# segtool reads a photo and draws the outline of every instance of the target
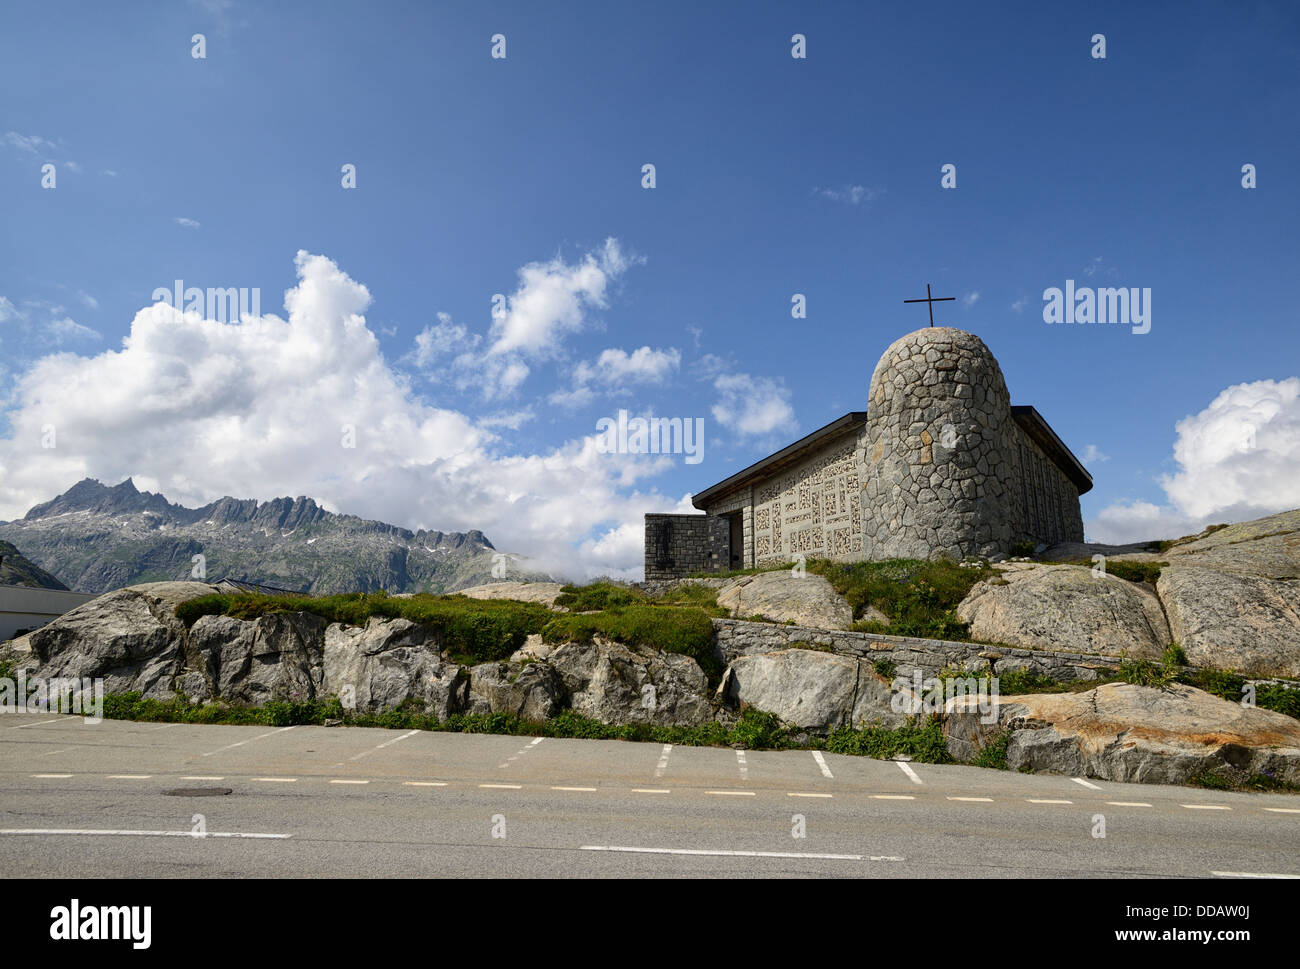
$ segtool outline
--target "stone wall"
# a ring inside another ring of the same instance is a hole
[[[846,560],[861,558],[861,503],[858,453],[863,445],[861,428],[824,443],[793,468],[753,485],[751,503],[746,509],[746,544],[753,547],[746,559],[747,566],[794,560],[799,555]],[[722,502],[708,509],[711,515],[731,511],[730,502]]]
[[[672,579],[698,572],[722,571],[727,568],[729,552],[729,530],[727,519],[708,515],[672,514],[645,514],[645,552],[644,567],[646,580]]]

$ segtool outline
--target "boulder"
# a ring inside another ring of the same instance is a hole
[[[498,582],[459,590],[455,593],[478,599],[509,599],[526,602],[538,602],[558,611],[568,611],[555,606],[555,600],[561,593],[563,584],[553,582]]]
[[[725,699],[772,713],[788,724],[811,732],[822,733],[844,726],[859,727],[872,724],[895,727],[906,721],[906,714],[892,710],[890,681],[878,674],[869,663],[839,654],[813,650],[792,649],[736,657],[724,676]]]
[[[1182,646],[1191,665],[1234,669],[1249,676],[1300,677],[1300,579],[1275,579],[1206,567],[1173,566],[1163,569],[1156,587],[1167,612],[1173,639]]]
[[[386,619],[372,616],[364,628],[332,623],[324,630],[322,693],[355,703],[357,712],[377,712],[392,709],[413,700],[419,703],[424,712],[445,718],[462,708],[467,684],[460,667],[442,657],[436,638],[428,628],[402,618]]]
[[[310,613],[273,613],[250,621],[219,615],[202,616],[191,628],[188,639],[188,653],[206,666],[205,670],[214,693],[224,700],[237,703],[260,704],[272,700],[309,700],[322,695],[324,641],[328,620]]]
[[[1111,682],[1086,692],[1002,697],[996,703],[995,722],[987,723],[974,697],[957,697],[947,703],[944,716],[948,750],[958,760],[968,761],[1000,731],[1011,731],[1007,747],[1007,767],[1093,777],[1120,782],[1185,783],[1203,771],[1228,771],[1239,777],[1266,773],[1279,780],[1300,784],[1300,721],[1276,712],[1227,701],[1181,683],[1160,689]]]
[[[93,599],[36,630],[9,643],[4,656],[21,668],[36,671],[44,678],[74,677],[104,678],[105,691],[111,693],[138,690],[149,698],[168,699],[173,695],[173,678],[183,670],[185,658],[175,644],[184,636],[184,624],[174,616],[175,605],[192,598],[218,591],[216,586],[197,582],[159,582],[119,589]]]
[[[1182,541],[1169,549],[1160,556],[1172,566],[1199,567],[1275,579],[1300,579],[1300,509],[1220,528],[1189,541]]]
[[[999,578],[977,583],[956,609],[957,617],[970,624],[970,635],[976,640],[1032,649],[1083,652],[1157,661],[1172,638],[1158,597],[1146,587],[1107,573],[1096,577],[1090,568],[1064,565],[1054,566],[1014,564],[1004,567]]]
[[[704,673],[693,658],[643,646],[618,643],[597,635],[591,642],[563,644],[550,655],[549,662],[561,679],[569,706],[578,713],[611,724],[646,723],[665,725],[695,726],[713,719],[713,709],[706,698],[707,681]]]
[[[469,686],[465,709],[466,713],[504,713],[524,719],[537,721],[549,719],[561,711],[564,686],[560,677],[550,665],[538,661],[522,664],[488,663],[475,666],[469,670]]]
[[[844,630],[853,622],[852,609],[844,598],[838,595],[824,577],[811,573],[797,575],[786,569],[733,578],[720,587],[716,602],[736,619],[758,615],[775,622],[793,621],[796,625],[825,629]]]

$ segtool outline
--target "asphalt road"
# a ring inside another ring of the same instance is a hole
[[[1250,877],[1300,874],[1300,796],[1242,794],[878,760],[804,751],[771,752],[629,743],[351,728],[203,726],[106,721],[94,726],[75,716],[13,714],[0,717],[0,870],[10,877],[527,877],[716,877],[739,876],[840,877]]]

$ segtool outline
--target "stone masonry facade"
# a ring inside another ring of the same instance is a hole
[[[817,433],[805,447],[779,463],[703,492],[697,503],[706,516],[646,515],[646,580],[665,579],[697,572],[725,570],[734,553],[745,567],[794,561],[801,555],[845,561],[898,558],[983,557],[1012,554],[1014,547],[1084,540],[1079,495],[1092,481],[1032,408],[1012,408],[1000,366],[980,337],[951,327],[929,327],[901,337],[886,350],[872,375],[866,414],[852,414]],[[665,546],[661,522],[672,517],[698,519]],[[743,517],[742,549],[732,551],[725,515]],[[716,531],[702,521],[705,517],[724,522]]]

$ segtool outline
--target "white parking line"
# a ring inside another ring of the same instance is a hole
[[[150,779],[152,775],[140,775],[119,774],[115,775],[108,775],[108,779]]]
[[[152,836],[181,837],[198,839],[205,838],[285,839],[292,838],[291,834],[234,832],[207,832],[198,834],[190,830],[139,830],[117,829],[0,829],[0,835],[19,836]]]
[[[660,778],[666,770],[668,763],[669,757],[673,749],[673,744],[665,744],[662,751],[659,761],[654,774],[654,778]]]
[[[332,779],[328,782],[332,784],[353,785],[368,785],[371,781],[363,779]]]
[[[1130,802],[1108,801],[1105,803],[1111,806],[1136,807],[1144,807],[1148,808],[1152,807],[1152,804],[1148,802]]]
[[[188,775],[179,778],[183,780],[194,780],[217,781],[223,780],[225,776],[217,775]]]
[[[579,850],[610,852],[661,854],[702,856],[747,857],[758,857],[829,860],[863,860],[864,856],[848,854],[749,851],[735,850],[660,848],[616,846],[602,846],[584,845]],[[883,856],[873,856],[871,860],[902,861],[902,858]]]
[[[750,791],[713,790],[708,790],[704,792],[707,795],[730,796],[756,796],[756,792]]]
[[[787,792],[788,796],[796,797],[815,798],[832,798],[833,794],[827,793],[797,792]]]
[[[46,724],[58,722],[63,718],[59,717],[48,720],[16,725],[5,728],[8,729],[21,729]]]
[[[70,778],[74,775],[70,773],[39,773],[30,775],[32,778],[53,779],[63,779]]]
[[[1229,806],[1219,805],[1208,805],[1186,804],[1179,805],[1185,809],[1202,810],[1214,810],[1229,811],[1233,809]]]
[[[477,785],[481,788],[498,789],[510,789],[514,790],[521,789],[523,785],[515,784],[504,784],[484,783]]]
[[[916,784],[920,785],[924,783],[908,763],[899,761],[901,762],[896,762],[902,771]]]
[[[56,750],[44,752],[35,756],[50,756],[61,753],[68,752],[77,748],[64,748]]]
[[[665,789],[632,789],[633,793],[664,794],[669,794],[671,790]]]
[[[554,786],[550,788],[555,791],[578,792],[594,792],[598,789],[594,787],[574,787]]]
[[[374,752],[385,748],[420,732],[421,731],[413,729],[406,733],[380,744],[375,747],[362,752],[348,759],[352,761],[357,760]]]
[[[1240,872],[1211,871],[1212,875],[1220,877],[1250,878],[1271,879],[1300,879],[1300,874],[1268,873]]]
[[[1071,778],[1072,781],[1092,790],[1102,790],[1101,787],[1081,778]]]
[[[883,794],[881,795],[870,795],[871,798],[876,799],[901,800],[914,800],[916,796],[908,795],[895,795]]]
[[[826,763],[822,751],[814,750],[811,754],[817,763],[824,777],[833,779],[833,774]]]
[[[1037,799],[1030,798],[1026,799],[1029,803],[1042,804],[1073,804],[1073,802],[1069,800],[1059,799]]]
[[[251,779],[260,782],[285,783],[292,783],[297,782],[298,778],[280,777],[255,777]]]
[[[447,786],[447,782],[408,781],[403,781],[404,786],[433,787]]]
[[[238,747],[243,746],[253,741],[279,733],[294,729],[293,725],[275,730],[235,743],[227,745],[212,751],[207,752],[201,755],[205,757],[213,755],[220,752]]]
[[[541,742],[544,738],[539,737],[532,741],[514,755],[510,757],[503,763],[498,765],[498,769],[502,769],[507,767],[521,756],[525,754],[531,749]]]
[[[1300,809],[1292,808],[1287,808],[1265,807],[1265,811],[1280,813],[1300,814]]]
[[[745,751],[741,750],[737,750],[736,753],[740,775],[742,780],[747,778],[747,767],[745,755]]]
[[[993,798],[984,797],[952,796],[946,798],[951,801],[972,802],[992,802]]]

